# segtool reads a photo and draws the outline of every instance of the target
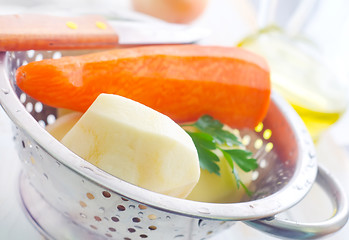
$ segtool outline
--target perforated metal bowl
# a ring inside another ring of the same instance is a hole
[[[15,72],[18,67],[28,62],[48,58],[55,58],[71,52],[29,52],[0,52],[0,98],[2,106],[14,123],[14,138],[23,167],[19,187],[23,203],[29,218],[33,223],[47,238],[64,239],[206,239],[239,221],[243,221],[260,230],[282,237],[298,239],[315,238],[337,231],[346,223],[348,216],[348,206],[342,189],[332,177],[317,164],[313,143],[303,123],[290,106],[274,93],[269,111],[265,120],[256,131],[240,128],[240,133],[245,144],[258,160],[260,167],[252,175],[254,179],[250,189],[255,192],[252,198],[239,203],[223,204],[204,203],[174,198],[149,191],[125,182],[106,173],[75,155],[51,136],[43,127],[47,124],[55,121],[57,109],[42,104],[23,93],[16,85]],[[279,219],[273,216],[294,206],[307,194],[316,179],[327,191],[334,204],[334,216],[324,222],[308,224],[295,223]]]

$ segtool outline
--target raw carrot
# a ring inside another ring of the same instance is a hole
[[[142,103],[168,116],[177,122],[194,121],[204,114],[208,114],[233,127],[253,127],[263,120],[268,108],[270,100],[270,78],[269,69],[264,59],[243,49],[230,47],[187,45],[179,45],[175,46],[157,46],[117,49],[92,54],[33,62],[19,68],[16,75],[18,86],[25,92],[45,104],[61,108],[66,108],[83,112],[87,109],[100,93],[108,93],[120,95]]]

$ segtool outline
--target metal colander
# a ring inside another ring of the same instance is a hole
[[[272,101],[265,121],[254,130],[246,129],[239,130],[243,142],[258,160],[259,166],[258,170],[252,173],[253,181],[250,188],[254,193],[251,198],[245,198],[242,202],[225,204],[197,202],[163,195],[146,190],[116,178],[85,161],[70,151],[45,131],[44,126],[55,121],[57,109],[44,105],[22,92],[16,85],[15,72],[18,67],[29,62],[46,58],[56,58],[74,52],[36,51],[25,52],[0,52],[0,98],[2,106],[14,123],[14,138],[23,168],[20,178],[20,192],[24,208],[30,220],[45,237],[55,239],[121,239],[125,240],[146,239],[207,239],[238,221],[243,221],[255,228],[277,236],[294,239],[319,237],[338,230],[346,223],[348,216],[347,202],[343,191],[334,179],[317,164],[313,143],[304,125],[298,116],[284,100],[273,92]],[[334,215],[329,219],[320,223],[304,224],[278,219],[275,215],[289,209],[300,201],[309,191],[316,179],[326,190],[334,203]]]

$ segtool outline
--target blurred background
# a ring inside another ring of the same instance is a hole
[[[0,0],[0,14],[29,13],[39,13],[65,15],[94,13],[103,15],[109,20],[114,21],[144,23],[148,24],[173,22],[206,29],[209,34],[199,36],[198,44],[209,45],[237,46],[245,48],[264,56],[270,64],[273,89],[281,94],[295,109],[303,119],[316,145],[319,162],[327,167],[338,179],[349,193],[349,115],[348,111],[349,81],[349,69],[347,57],[349,53],[349,16],[347,12],[349,1],[343,0],[216,0],[197,0],[200,7],[190,14],[179,18],[174,17],[178,12],[159,15],[159,9],[152,10],[141,4],[150,1],[142,0],[131,2],[131,0],[83,0],[70,1],[64,0],[40,0],[26,1],[14,0],[10,1]],[[10,122],[1,109],[0,120],[0,152],[8,151],[9,155],[1,156],[5,162],[11,162],[5,170],[1,170],[0,177],[0,239],[25,239],[40,239],[37,233],[26,220],[14,198],[18,199],[18,193],[15,192],[19,167],[15,152],[7,150],[13,148],[10,139]],[[314,189],[299,206],[284,215],[289,218],[305,221],[317,221],[329,216],[331,212],[330,202],[318,187],[314,185]],[[234,227],[213,239],[229,239],[231,235],[236,239],[275,239],[239,223]],[[346,239],[349,235],[349,230],[347,226],[338,233],[325,239]],[[306,215],[304,209],[308,209]]]

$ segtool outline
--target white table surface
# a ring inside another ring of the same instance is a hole
[[[28,221],[21,208],[18,190],[18,176],[20,169],[20,164],[13,145],[12,139],[11,124],[8,118],[0,107],[0,160],[1,164],[0,171],[0,239],[15,240],[27,239],[31,240],[44,239]],[[236,0],[215,0],[210,3],[209,7],[202,17],[193,24],[209,27],[213,34],[202,42],[209,43],[220,45],[233,45],[241,36],[249,33],[256,23],[252,15],[256,13],[244,1],[240,1],[238,5]],[[319,162],[323,163],[331,172],[341,182],[347,193],[349,192],[349,114],[345,114],[339,122],[326,132],[320,140],[317,147],[317,151]],[[311,221],[321,220],[326,217],[330,209],[329,203],[317,186],[314,186],[314,190],[305,198],[303,202],[287,215],[298,220]],[[241,223],[238,223],[230,229],[212,238],[213,240],[234,239],[249,239],[272,240],[277,238],[275,238],[259,232]],[[0,1],[0,14],[11,13],[28,9],[28,4],[24,5],[20,5],[21,1],[14,1],[10,3],[18,5],[7,5],[8,1]],[[326,237],[327,240],[338,240],[349,239],[349,228],[347,224],[343,229],[333,235]],[[122,1],[126,7],[127,5],[126,0]],[[234,29],[239,29],[238,34]],[[340,54],[335,57],[341,57]]]

